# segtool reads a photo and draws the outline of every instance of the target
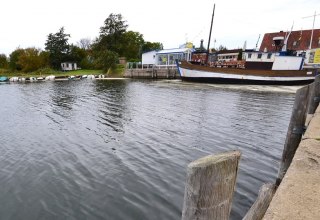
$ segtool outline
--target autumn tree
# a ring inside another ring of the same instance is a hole
[[[8,59],[6,55],[4,54],[0,54],[0,68],[8,68]]]
[[[48,64],[47,56],[45,53],[41,53],[41,50],[33,47],[31,48],[27,48],[22,50],[18,57],[17,64],[22,68],[20,69],[24,72],[30,72],[38,70],[38,69],[46,67]]]

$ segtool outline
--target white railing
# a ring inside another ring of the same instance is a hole
[[[134,63],[130,63],[132,62],[128,63],[127,64],[126,68],[129,69],[175,69],[177,68],[176,64],[172,64],[168,65],[164,64],[165,65],[148,64]]]

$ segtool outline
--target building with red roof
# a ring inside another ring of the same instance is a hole
[[[309,49],[309,48],[311,37],[312,30],[302,30],[298,31],[292,31],[288,39],[287,46],[287,50],[297,51],[299,53],[298,54]],[[279,51],[275,44],[274,43],[273,38],[276,37],[282,37],[286,38],[289,32],[285,32],[281,31],[280,32],[270,33],[265,33],[260,47],[260,51],[269,52],[275,52]],[[320,48],[320,29],[314,29],[313,32],[313,37],[312,42],[311,49]]]

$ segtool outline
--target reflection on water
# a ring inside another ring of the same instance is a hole
[[[78,81],[14,84],[0,84],[0,93],[3,98],[0,107],[0,204],[0,219],[149,219],[179,219],[181,214],[187,163],[209,154],[238,149],[242,152],[236,191],[231,215],[231,219],[241,219],[254,201],[261,185],[266,182],[274,182],[293,103],[295,87],[282,87],[232,86],[183,83],[179,81],[131,81],[127,80],[97,81]]]

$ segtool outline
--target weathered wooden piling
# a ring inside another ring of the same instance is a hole
[[[233,152],[228,152],[217,155],[212,155],[201,158],[189,164],[187,170],[187,177],[185,189],[184,201],[182,217],[182,220],[206,219],[215,220],[225,220],[229,219],[231,209],[233,194],[235,187],[236,180],[239,162],[241,153],[238,151],[231,151]]]
[[[297,148],[301,140],[302,135],[305,130],[305,125],[307,109],[309,92],[309,86],[305,86],[297,91],[296,94],[295,101],[289,125],[285,143],[279,170],[278,177],[276,181],[276,185],[278,186],[283,178],[293,158]]]
[[[268,208],[271,201],[276,190],[276,188],[275,184],[269,183],[267,184],[265,184],[260,188],[258,196],[256,200],[249,210],[245,216],[242,220],[261,220],[263,217]]]

